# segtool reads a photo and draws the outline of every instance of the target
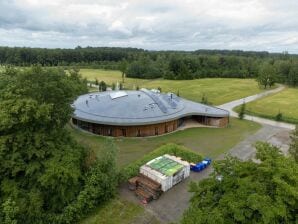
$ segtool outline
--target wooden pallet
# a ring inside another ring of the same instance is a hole
[[[141,183],[149,188],[154,189],[152,190],[157,190],[161,189],[161,185],[162,184],[158,183],[157,182],[142,174],[139,174],[139,179],[137,181],[139,185]]]
[[[145,191],[141,188],[137,188],[135,192],[140,198],[142,200],[146,200],[147,203],[153,200],[153,196],[152,195]]]

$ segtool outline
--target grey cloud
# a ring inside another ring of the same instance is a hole
[[[122,46],[139,47],[156,50],[163,49],[193,50],[203,48],[258,50],[281,51],[286,50],[297,53],[298,43],[296,36],[298,36],[298,2],[291,0],[278,1],[254,0],[246,0],[242,1],[232,0],[223,1],[219,0],[187,0],[183,1],[175,0],[166,0],[162,1],[152,0],[129,0],[125,1],[109,0],[84,0],[50,0],[46,1],[28,0],[0,0],[0,45],[44,47],[73,47],[77,45],[86,46]]]

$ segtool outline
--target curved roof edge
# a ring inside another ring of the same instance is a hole
[[[110,122],[108,121],[100,121],[93,119],[88,119],[77,116],[73,116],[75,119],[91,123],[106,125],[117,126],[132,126],[151,125],[158,124],[172,121],[180,119],[185,117],[192,116],[204,116],[218,118],[229,117],[229,111],[227,111],[223,109],[217,108],[217,109],[225,111],[228,114],[222,115],[206,114],[194,112],[186,113],[180,115],[176,117],[165,119],[157,119],[150,121],[140,121],[143,119],[140,119],[136,122],[137,119],[124,119],[127,121],[123,122],[123,120],[117,122],[115,120]]]

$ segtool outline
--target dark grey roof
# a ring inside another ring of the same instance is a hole
[[[169,94],[159,93],[146,89],[142,89],[139,91],[113,91],[99,92],[83,95],[78,97],[72,106],[73,106],[75,110],[73,116],[75,118],[85,121],[102,124],[113,125],[140,125],[160,123],[162,122],[174,120],[183,117],[193,115],[204,115],[214,117],[224,117],[229,116],[229,112],[225,110],[191,101],[178,97],[174,94]]]

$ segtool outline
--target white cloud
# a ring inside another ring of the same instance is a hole
[[[229,49],[259,50],[280,51],[286,50],[298,53],[297,29],[298,25],[298,1],[292,0],[242,0],[183,0],[127,0],[123,1],[109,0],[0,0],[0,45],[44,47],[73,47],[77,45],[86,46],[121,46],[140,47],[148,49],[168,49],[191,50],[206,48]]]

